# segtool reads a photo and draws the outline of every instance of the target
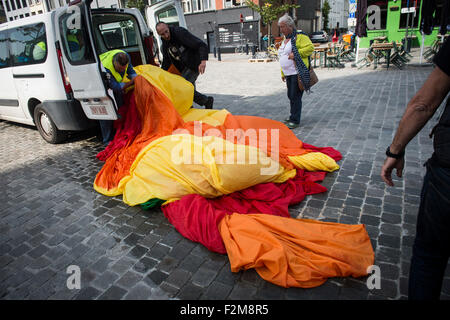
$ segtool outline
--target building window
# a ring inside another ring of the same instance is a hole
[[[29,13],[25,13],[25,17],[29,17],[31,15]]]
[[[418,26],[419,10],[419,8],[420,2],[415,9],[416,10],[415,14],[413,13],[400,13],[400,18],[399,27],[400,29],[404,29],[407,27],[407,23],[409,28],[414,27],[414,28]],[[409,3],[409,8],[414,8],[414,2],[412,1],[402,0],[401,7],[402,9],[407,8],[408,8],[408,1]]]
[[[185,13],[190,13],[192,12],[191,5],[191,0],[182,0],[182,5],[184,14]]]
[[[36,15],[36,12],[32,12],[32,14],[31,12],[32,16]]]
[[[245,0],[224,0],[224,8],[229,8],[233,7],[242,6],[244,3],[245,5]]]
[[[26,8],[27,6],[27,1],[26,0],[22,0],[22,4],[23,8]]]
[[[202,0],[192,0],[192,2],[193,12],[197,12],[202,10]]]
[[[42,14],[43,12],[44,11],[40,10],[39,9],[38,14]]]
[[[445,12],[444,13],[443,10],[445,0],[436,0],[436,10],[434,16],[433,23],[434,27],[440,27],[441,25],[441,20],[447,18],[444,16]]]
[[[6,8],[6,12],[7,12],[11,11],[10,7],[9,2],[8,0],[5,0]]]
[[[25,17],[21,14],[20,16],[19,14],[19,18],[23,18]]]
[[[17,8],[20,9],[22,8],[20,0],[17,0]],[[16,0],[12,0],[14,1]]]
[[[15,0],[12,0],[11,2],[11,6],[12,10],[16,10],[16,7]]]
[[[204,11],[208,10],[212,10],[215,9],[215,1],[211,0],[203,0],[203,9]]]
[[[34,4],[33,1],[34,0],[28,0],[29,7],[30,6],[32,6]]]

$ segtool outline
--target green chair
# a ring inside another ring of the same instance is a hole
[[[368,50],[363,58],[356,62],[356,66],[360,69],[364,67],[369,66],[375,61],[376,57],[374,54],[374,52],[372,46],[368,49]],[[362,65],[359,65],[360,64]]]

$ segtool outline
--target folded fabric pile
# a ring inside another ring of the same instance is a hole
[[[320,148],[303,143],[283,123],[259,117],[233,115],[225,110],[192,109],[193,86],[182,78],[150,65],[135,67],[139,75],[136,79],[134,92],[125,97],[126,105],[121,108],[121,120],[116,122],[116,134],[114,140],[96,157],[106,162],[94,181],[94,189],[107,196],[123,195],[123,201],[131,206],[143,204],[160,205],[166,217],[182,235],[193,241],[200,242],[212,251],[228,254],[233,271],[254,268],[265,279],[279,285],[308,287],[320,285],[326,278],[336,276],[364,276],[374,257],[371,243],[363,225],[353,226],[301,220],[290,218],[288,206],[302,201],[306,195],[327,191],[316,182],[323,180],[325,174],[339,168],[336,162],[342,158],[339,152],[332,148]]]

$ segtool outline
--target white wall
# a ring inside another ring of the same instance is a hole
[[[339,27],[342,28],[347,28],[348,26],[348,22],[347,22],[349,10],[349,5],[348,0],[327,0],[330,5],[331,9],[329,15],[329,19],[328,28],[331,29],[336,28],[337,24],[338,21],[339,23]],[[321,5],[323,6],[324,1],[326,0],[321,0]]]

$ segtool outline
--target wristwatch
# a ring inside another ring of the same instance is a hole
[[[395,154],[390,151],[390,146],[388,146],[386,150],[386,156],[389,157],[397,159],[400,159],[404,157],[405,152],[404,150],[398,154]]]

